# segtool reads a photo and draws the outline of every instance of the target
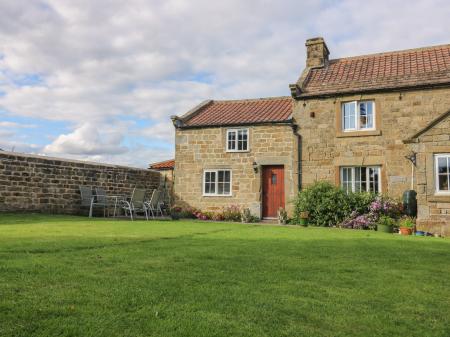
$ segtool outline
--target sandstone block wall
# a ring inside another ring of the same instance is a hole
[[[433,120],[450,109],[450,89],[434,89],[429,90],[352,95],[318,99],[298,100],[294,108],[294,116],[299,126],[299,132],[302,137],[302,156],[301,160],[303,185],[307,186],[318,180],[326,180],[339,184],[339,166],[381,165],[382,192],[400,198],[404,191],[411,188],[411,164],[405,157],[413,150],[409,144],[404,144],[403,140],[407,139],[426,126]],[[340,129],[340,103],[353,100],[374,100],[377,117],[377,127],[375,131],[343,134]],[[448,126],[442,126],[439,138],[430,135],[431,139],[441,139],[450,133]],[[433,175],[428,166],[420,173],[424,175]],[[433,206],[421,206],[422,218],[427,216],[424,208]],[[424,205],[425,200],[422,192],[418,203]],[[416,178],[414,189],[420,191],[422,185],[418,187]],[[424,153],[429,153],[430,148],[423,148]],[[428,181],[427,186],[433,185]]]
[[[439,233],[446,236],[450,236],[450,195],[440,195],[435,193],[435,176],[434,172],[435,160],[434,155],[444,153],[450,153],[450,117],[448,117],[439,123],[419,137],[416,144],[411,144],[411,146],[417,154],[417,159],[416,180],[418,196],[418,223],[420,227],[430,231]]]
[[[79,190],[79,185],[101,186],[111,195],[129,195],[136,186],[150,190],[158,187],[160,180],[160,176],[158,172],[146,169],[140,169],[121,166],[92,163],[7,152],[0,152],[0,211],[30,211],[69,214],[86,213],[86,210],[81,210],[80,205],[81,200]]]
[[[292,208],[291,201],[297,193],[297,138],[290,125],[271,124],[272,125],[249,126],[250,151],[246,152],[226,152],[226,127],[190,129],[176,129],[175,185],[174,183],[176,203],[179,205],[195,207],[205,211],[218,211],[227,206],[234,205],[250,208],[253,214],[261,216],[261,165],[284,165],[285,179],[285,203],[288,210]],[[232,169],[232,196],[203,196],[203,169]],[[259,165],[258,172],[254,172],[253,163]]]

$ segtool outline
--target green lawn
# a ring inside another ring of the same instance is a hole
[[[119,221],[73,217],[29,215],[0,215],[0,336],[78,336],[82,337],[145,336],[240,336],[421,336],[450,336],[450,239],[405,237],[374,232],[317,228],[302,228],[185,221]]]

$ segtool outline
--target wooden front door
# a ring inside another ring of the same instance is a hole
[[[262,198],[263,218],[276,218],[278,209],[285,206],[284,193],[284,166],[280,165],[272,165],[268,166],[262,166],[262,183],[263,189],[262,194]]]

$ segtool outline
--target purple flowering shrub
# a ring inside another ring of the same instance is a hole
[[[363,214],[361,215],[355,211],[353,212],[352,212],[350,216],[342,222],[339,226],[343,228],[356,229],[375,229],[377,221],[377,217],[372,213]]]
[[[196,218],[200,220],[204,220],[225,221],[232,221],[237,222],[241,221],[241,208],[237,205],[230,205],[232,206],[224,207],[222,211],[216,212],[212,212],[196,210],[193,210],[193,213]]]
[[[237,222],[241,221],[241,210],[240,206],[236,205],[230,205],[232,206],[225,207],[222,212],[223,220],[228,221],[232,221]]]
[[[381,196],[377,196],[375,200],[371,203],[369,207],[369,211],[379,216],[384,215],[388,216],[392,218],[396,218],[400,217],[403,211],[403,207],[401,203],[393,199],[387,197]]]
[[[380,218],[381,217],[389,217],[394,219],[398,219],[401,215],[403,210],[401,203],[393,199],[389,198],[385,196],[376,196],[375,198],[364,212],[353,211],[348,218],[345,219],[339,226],[343,228],[360,229],[375,229]]]

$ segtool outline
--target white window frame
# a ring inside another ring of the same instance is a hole
[[[231,129],[227,129],[226,136],[226,152],[249,152],[250,150],[250,132],[249,128],[235,128]],[[247,148],[244,150],[238,150],[238,132],[241,131],[245,131],[247,135]],[[229,146],[229,134],[231,133],[235,133],[235,149],[230,149]]]
[[[343,102],[341,105],[341,127],[344,132],[367,131],[372,131],[376,130],[376,105],[374,100],[362,100],[360,101],[355,101]],[[373,126],[370,128],[362,128],[360,124],[360,103],[367,103],[369,102],[373,103],[372,104],[372,110]],[[345,104],[354,104],[355,106],[355,127],[353,128],[345,128],[344,107]]]
[[[449,185],[449,190],[440,190],[439,187],[439,182],[438,163],[438,159],[441,158],[446,158],[447,160],[447,165],[450,166],[450,153],[443,153],[439,154],[435,154],[434,157],[435,164],[434,165],[434,169],[435,189],[435,194],[440,195],[450,195],[450,187]],[[450,185],[450,180],[449,178],[448,184]]]
[[[364,167],[366,170],[366,191],[359,191],[362,192],[370,192],[370,169],[377,169],[378,171],[378,189],[377,194],[381,194],[382,192],[381,177],[381,166],[379,165],[371,165],[373,166],[342,166],[339,168],[340,172],[340,185],[343,189],[344,188],[343,184],[344,182],[343,175],[344,169],[350,169],[351,171],[352,178],[351,179],[351,192],[355,192],[356,190],[356,173],[355,175],[356,168],[362,168]]]
[[[203,196],[207,197],[208,196],[224,197],[228,197],[232,196],[232,170],[230,169],[206,169],[203,171],[202,186]],[[230,190],[228,194],[219,194],[218,191],[219,180],[218,182],[219,171],[226,171],[230,173]],[[209,172],[214,172],[215,174],[215,193],[206,193],[205,183],[206,177],[206,173],[208,173]]]

